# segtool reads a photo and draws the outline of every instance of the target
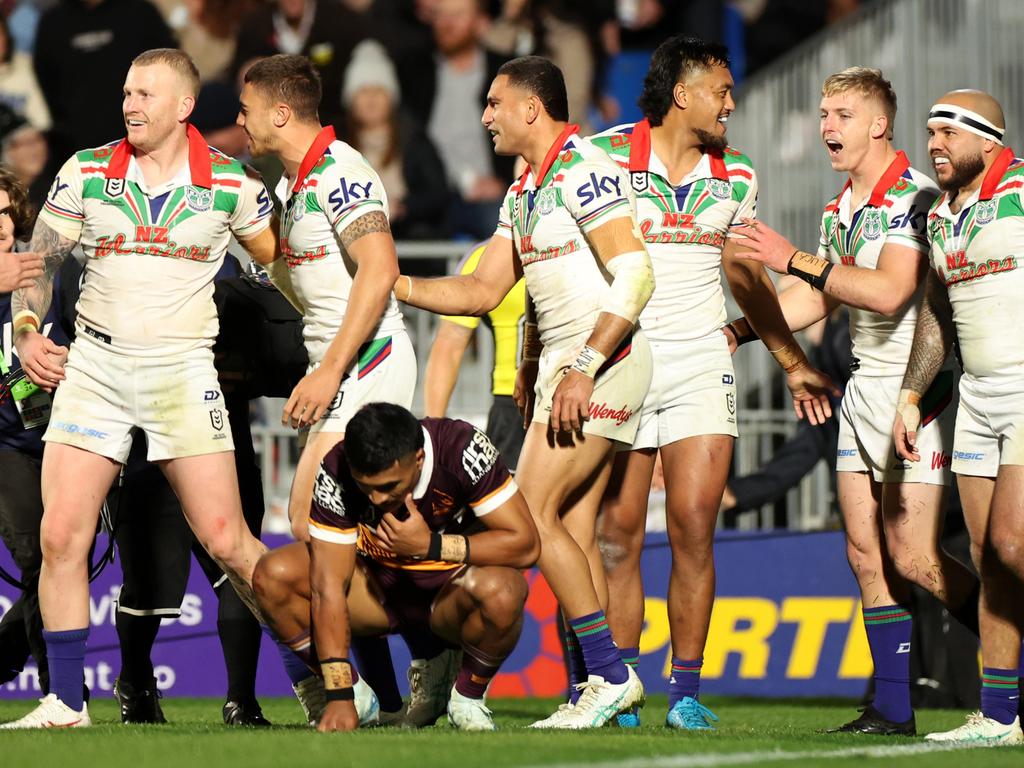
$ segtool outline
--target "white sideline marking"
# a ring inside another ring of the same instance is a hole
[[[743,765],[811,759],[821,761],[853,757],[876,758],[889,758],[936,752],[990,747],[989,745],[973,744],[922,744],[867,747],[856,747],[832,750],[808,751],[787,751],[775,750],[714,754],[679,754],[670,756],[637,758],[615,761],[566,763],[544,766],[532,766],[531,768],[711,768],[718,766]]]

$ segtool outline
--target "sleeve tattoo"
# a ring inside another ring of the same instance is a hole
[[[387,217],[382,211],[375,211],[361,216],[345,228],[340,235],[341,241],[346,249],[357,240],[366,235],[379,232],[390,233],[390,225]]]
[[[911,352],[902,387],[923,394],[928,388],[944,362],[955,337],[952,312],[946,287],[934,271],[929,270],[924,299],[919,310]]]
[[[40,254],[43,259],[43,274],[35,279],[32,287],[16,290],[12,296],[12,314],[16,315],[22,311],[32,311],[40,318],[45,317],[51,303],[53,286],[56,274],[67,255],[73,250],[77,242],[69,239],[52,229],[43,220],[36,218],[30,245],[30,251]]]

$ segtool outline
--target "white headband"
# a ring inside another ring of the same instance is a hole
[[[958,105],[943,103],[937,103],[930,110],[928,121],[954,125],[983,138],[991,140],[1001,145],[1003,144],[1002,138],[1005,132],[1005,128],[1000,128],[981,115],[975,112]]]

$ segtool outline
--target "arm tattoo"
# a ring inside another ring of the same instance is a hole
[[[353,243],[365,235],[379,232],[390,233],[389,221],[383,212],[377,211],[363,215],[346,227],[341,234],[341,241],[346,249]]]
[[[924,299],[919,310],[911,352],[902,387],[921,394],[925,393],[947,357],[955,335],[952,312],[946,287],[934,271],[929,269]]]
[[[49,227],[45,222],[37,218],[34,227],[29,250],[43,256],[43,274],[35,279],[32,287],[16,290],[12,296],[12,314],[27,310],[33,312],[40,318],[44,318],[49,308],[52,298],[53,283],[57,272],[67,255],[73,250],[77,243],[63,236]]]

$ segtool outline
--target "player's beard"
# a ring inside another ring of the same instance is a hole
[[[939,187],[946,192],[955,192],[968,184],[984,171],[984,158],[979,151],[978,153],[957,159],[950,158],[952,173],[945,181],[939,181]]]
[[[725,150],[727,146],[727,140],[724,134],[720,136],[713,134],[702,129],[694,129],[694,132],[701,144],[706,150],[714,152],[721,152]]]

